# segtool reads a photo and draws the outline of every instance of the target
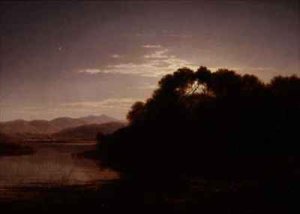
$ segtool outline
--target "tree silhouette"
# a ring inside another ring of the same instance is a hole
[[[220,69],[214,72],[203,66],[196,71],[186,68],[181,68],[172,74],[165,75],[159,82],[159,87],[154,91],[152,96],[144,102],[137,102],[131,108],[127,117],[130,122],[128,126],[110,135],[105,136],[99,146],[100,157],[105,164],[116,169],[125,174],[152,178],[157,176],[169,179],[182,176],[193,175],[208,177],[265,177],[269,178],[279,175],[289,176],[295,172],[288,167],[288,161],[295,152],[297,142],[291,138],[296,137],[297,129],[293,124],[300,120],[300,80],[297,76],[285,77],[275,77],[266,85],[255,76],[247,74],[241,75],[231,70],[225,69]]]
[[[128,113],[127,117],[128,121],[132,123],[132,122],[140,120],[144,110],[144,105],[146,105],[142,102],[137,102],[133,104],[130,111]]]

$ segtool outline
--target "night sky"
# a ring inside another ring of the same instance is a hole
[[[230,68],[242,73],[252,73],[267,81],[274,75],[283,75],[300,74],[299,63],[299,1],[256,1],[236,0],[220,1],[163,1],[143,2],[139,1],[113,2],[35,2],[1,3],[1,56],[0,87],[0,120],[27,119],[50,119],[61,116],[79,117],[94,114],[106,114],[117,118],[124,119],[129,108],[133,102],[149,97],[162,75],[175,71],[177,68],[185,66],[195,69],[201,64],[215,70],[219,68]]]

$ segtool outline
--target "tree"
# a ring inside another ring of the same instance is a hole
[[[143,113],[145,105],[143,102],[137,101],[139,102],[134,103],[131,108],[127,115],[127,118],[130,123],[133,123],[135,121],[141,120],[142,118]]]
[[[296,126],[291,125],[299,120],[300,109],[300,80],[297,76],[287,77],[275,77],[269,84],[265,84],[253,75],[241,75],[231,70],[223,69],[212,72],[205,67],[201,67],[196,71],[186,68],[181,68],[174,72],[163,77],[159,82],[159,86],[153,93],[151,97],[144,102],[138,102],[133,105],[127,116],[130,122],[129,126],[103,138],[102,148],[108,158],[102,162],[127,174],[142,175],[150,178],[157,175],[171,178],[182,175],[221,176],[260,176],[264,174],[272,174],[271,169],[276,170],[272,162],[276,163],[276,154],[284,151],[288,154],[294,151],[295,144],[291,137],[297,133]]]

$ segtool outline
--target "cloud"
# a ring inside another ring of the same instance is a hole
[[[157,45],[148,44],[141,46],[144,48],[150,49],[154,49],[161,48],[161,45]]]
[[[111,55],[111,57],[117,59],[117,58],[121,58],[122,57],[118,54],[115,54]]]
[[[137,98],[110,98],[100,101],[88,101],[72,102],[60,104],[60,107],[67,109],[82,109],[80,108],[87,109],[95,109],[99,110],[101,109],[103,110],[109,108],[116,108],[116,107],[120,109],[128,109],[132,104],[138,100],[140,100]]]
[[[153,91],[154,90],[158,87],[157,84],[145,83],[147,84],[144,84],[136,87],[139,88],[137,89],[149,90]]]
[[[150,52],[142,56],[143,63],[129,62],[130,63],[112,64],[106,66],[102,69],[89,69],[79,71],[84,72],[91,74],[100,73],[104,73],[117,74],[115,73],[124,74],[130,74],[143,76],[148,77],[161,77],[161,76],[174,71],[181,67],[189,67],[195,69],[197,66],[184,59],[178,57],[174,55],[171,55],[169,49],[165,48],[160,45],[144,45],[143,47],[150,50]]]
[[[144,58],[149,59],[164,59],[168,58],[167,51],[168,53],[168,49],[160,49],[162,50],[157,50],[152,53],[144,55]]]
[[[83,69],[78,71],[81,73],[85,73],[94,74],[102,72],[101,71],[101,70],[93,68],[91,69]]]
[[[193,36],[189,34],[180,34],[170,33],[172,34],[168,34],[165,36],[171,37],[184,39],[187,38],[192,38]]]

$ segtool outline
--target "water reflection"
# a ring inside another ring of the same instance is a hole
[[[78,158],[75,154],[90,150],[95,148],[95,144],[39,144],[35,143],[30,145],[37,151],[32,155],[14,156],[5,156],[0,158],[0,188],[5,188],[40,184],[38,185],[76,185],[87,184],[101,180],[109,180],[117,178],[117,173],[110,170],[101,168],[98,163],[93,160],[81,158]]]

